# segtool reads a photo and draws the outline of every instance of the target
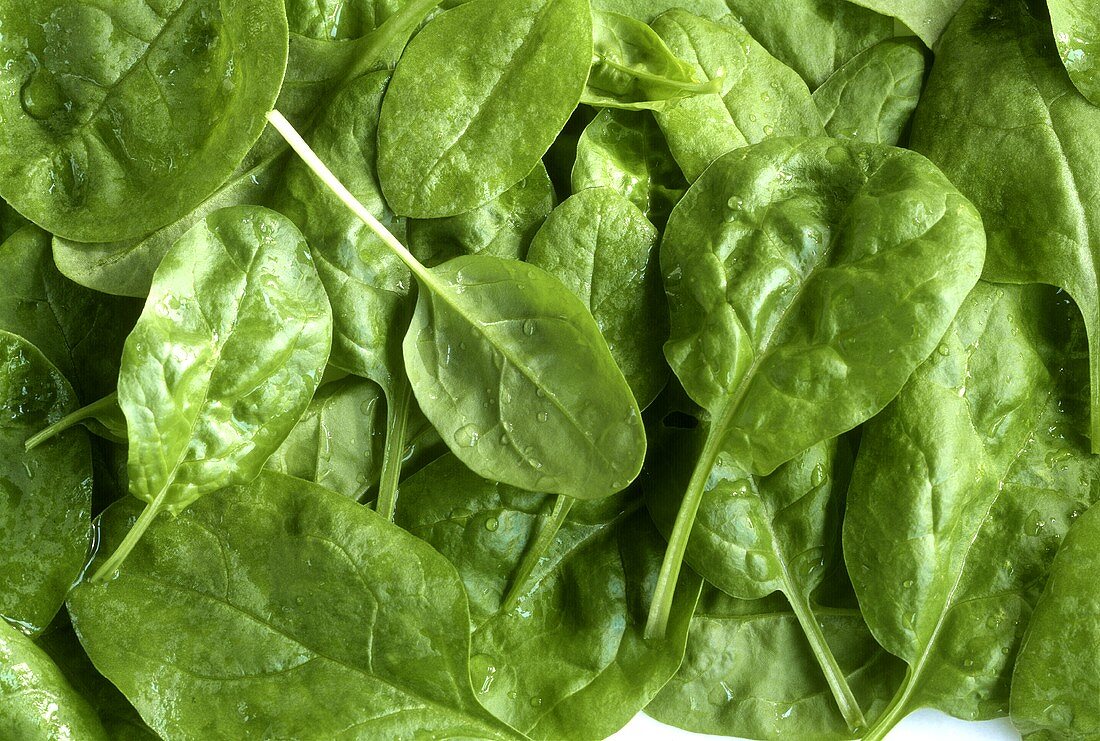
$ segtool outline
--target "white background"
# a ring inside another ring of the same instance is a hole
[[[967,722],[958,720],[936,711],[926,709],[917,711],[906,718],[889,734],[888,741],[941,741],[945,739],[952,741],[1019,741],[1020,735],[1007,719],[979,722]],[[725,737],[697,734],[669,727],[643,715],[638,715],[624,728],[612,737],[612,741],[697,741],[729,739]]]

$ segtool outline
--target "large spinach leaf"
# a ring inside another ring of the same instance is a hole
[[[615,110],[603,110],[585,128],[578,142],[571,178],[573,191],[577,193],[587,188],[610,187],[632,201],[656,227],[663,229],[672,209],[686,191],[688,185],[674,158],[656,122],[650,113]]]
[[[23,445],[34,432],[57,420],[76,407],[76,396],[68,382],[38,349],[19,336],[0,330],[0,539],[5,544],[0,550],[0,624],[5,618],[32,635],[47,627],[84,565],[91,540],[90,520],[92,463],[87,437],[82,430],[74,430],[28,452]]]
[[[282,443],[305,411],[318,385],[329,354],[332,330],[330,307],[302,234],[283,216],[259,207],[236,207],[217,211],[182,237],[166,255],[156,273],[146,306],[125,346],[117,396],[128,423],[129,453],[128,473],[131,493],[148,505],[118,551],[103,563],[94,578],[112,574],[161,511],[176,514],[209,492],[252,480]]]
[[[538,739],[602,739],[617,730],[646,705],[679,666],[698,589],[697,579],[685,580],[677,593],[672,629],[663,641],[648,641],[642,636],[647,600],[652,591],[659,563],[660,538],[635,499],[625,495],[576,505],[557,535],[558,547],[541,562],[530,587],[513,609],[502,609],[502,599],[521,554],[532,541],[539,516],[553,498],[479,479],[451,455],[434,463],[402,484],[399,522],[443,553],[456,566],[470,596],[474,657],[470,671],[479,701],[497,716]]]
[[[0,733],[4,738],[31,741],[62,739],[79,739],[83,741],[107,741],[109,737],[91,706],[68,682],[49,656],[16,629],[0,618]]]
[[[1100,105],[1100,7],[1088,0],[1048,0],[1048,6],[1058,52],[1071,79],[1080,92],[1095,105]]]
[[[766,739],[836,739],[853,737],[839,712],[795,614],[780,596],[749,601],[737,600],[710,586],[705,585],[689,631],[684,663],[644,712],[661,721],[693,732]],[[856,608],[815,607],[815,614],[848,683],[871,719],[883,711],[903,673],[900,663],[877,645]]]
[[[878,740],[910,710],[930,705],[963,719],[989,718],[1007,712],[1010,671],[1023,631],[1045,581],[1052,556],[1069,523],[1095,499],[1100,488],[1100,459],[1089,454],[1087,435],[1087,367],[1080,321],[1073,303],[1047,286],[1001,286],[979,283],[936,353],[920,368],[889,408],[865,427],[849,494],[844,529],[844,555],[866,620],[878,642],[909,665],[906,679],[887,712],[866,737]]]
[[[591,16],[587,0],[513,0],[502,5],[496,0],[474,0],[439,16],[413,40],[397,67],[379,119],[379,178],[388,202],[400,215],[424,218],[451,216],[476,208],[512,187],[531,171],[559,133],[581,97],[592,58]]]
[[[918,41],[902,39],[883,41],[852,58],[813,93],[813,99],[822,117],[826,132],[831,136],[894,145],[899,143],[917,105],[925,72],[925,53]]]
[[[698,96],[671,104],[655,114],[676,159],[688,180],[694,181],[710,163],[726,152],[774,136],[816,135],[824,133],[820,118],[806,85],[795,72],[773,57],[741,26],[735,23],[717,23],[675,9],[659,17],[654,23],[654,29],[676,54],[693,64],[702,78],[709,80],[722,79],[719,93]]]
[[[79,585],[69,600],[75,629],[97,668],[125,693],[156,732],[173,739],[245,738],[258,734],[282,738],[408,738],[427,733],[444,738],[518,739],[518,735],[479,706],[469,681],[469,614],[462,584],[451,565],[434,550],[364,507],[315,485],[267,471],[247,487],[225,489],[201,500],[175,519],[158,519],[112,581]],[[104,548],[115,549],[140,512],[134,501],[115,504],[103,515]]]
[[[263,114],[276,100],[288,60],[287,20],[281,0],[172,0],[152,6],[134,0],[106,5],[45,0],[0,6],[0,25],[4,28],[0,57],[0,194],[29,218],[56,234],[79,241],[109,241],[137,237],[171,223],[207,198],[238,166],[264,130]]]
[[[1100,589],[1095,578],[1100,569],[1100,508],[1085,513],[1073,524],[1053,563],[1045,590],[1037,603],[1018,657],[1012,681],[1011,700],[1012,720],[1027,739],[1085,739],[1100,736],[1100,665]]]
[[[934,46],[955,14],[966,0],[848,0],[856,4],[898,19],[918,35],[929,48]]]
[[[912,145],[936,163],[982,213],[990,245],[985,275],[989,280],[1016,283],[1039,282],[1063,287],[1080,306],[1088,330],[1092,361],[1092,450],[1100,451],[1100,213],[1093,205],[1100,196],[1100,108],[1092,105],[1074,89],[1059,61],[1046,23],[1033,17],[1022,0],[972,0],[963,7],[939,43],[936,62],[914,121]]]
[[[557,277],[589,307],[611,352],[642,409],[649,405],[665,385],[668,373],[661,348],[668,336],[668,311],[662,288],[657,256],[658,232],[633,203],[609,188],[586,189],[570,198],[554,210],[532,244],[528,261]]]
[[[972,205],[924,157],[892,147],[826,139],[774,139],[726,154],[698,180],[673,212],[662,245],[661,263],[671,309],[672,336],[664,352],[686,391],[708,413],[707,436],[673,530],[663,572],[667,584],[673,584],[708,476],[722,453],[749,473],[766,474],[812,445],[854,427],[879,412],[898,392],[911,373],[933,350],[980,273],[984,251],[982,224]],[[651,616],[651,630],[659,634],[667,598],[660,588]]]

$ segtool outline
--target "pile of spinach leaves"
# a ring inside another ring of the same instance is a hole
[[[594,740],[611,736],[639,712],[691,731],[766,739],[881,739],[912,710],[928,706],[967,720],[1009,715],[1026,737],[1080,739],[1100,736],[1100,515],[1100,338],[1100,5],[1082,0],[171,0],[156,3],[32,0],[0,4],[0,739],[440,738]]]

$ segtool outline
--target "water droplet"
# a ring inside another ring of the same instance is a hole
[[[537,329],[535,321],[531,319],[526,319],[523,324],[523,331],[525,335],[529,336],[533,336]]]
[[[910,579],[906,579],[902,584],[903,588],[907,589],[911,589],[915,584],[914,580]]]
[[[730,198],[727,202],[727,204],[730,209],[741,209],[744,203],[742,198],[734,196]]]
[[[1035,537],[1041,535],[1045,528],[1046,524],[1039,512],[1033,509],[1027,516],[1025,527],[1025,532],[1029,535]]]
[[[946,357],[950,355],[950,349],[945,344],[941,344],[937,349],[938,354],[943,357]]]
[[[529,701],[529,703],[532,708],[536,708],[541,706],[544,700],[540,697],[532,697]]]
[[[486,530],[493,532],[497,531],[499,527],[499,520],[494,517],[486,520],[484,525]]]
[[[543,411],[537,414],[536,417],[539,422],[546,422],[549,416],[547,412]]]
[[[476,654],[470,658],[470,675],[473,681],[474,686],[478,689],[478,694],[483,695],[489,693],[492,687],[497,670],[495,664],[495,660],[490,656],[486,654]]]
[[[774,127],[771,125],[764,125],[763,130],[765,136],[772,136],[774,133]]]
[[[828,477],[823,464],[819,463],[814,468],[811,475],[811,486],[816,488],[822,486]]]
[[[473,425],[466,425],[455,432],[455,442],[461,447],[475,447],[480,437],[480,431]]]
[[[514,690],[508,692],[508,698],[511,700],[516,700],[518,697],[518,693]]]

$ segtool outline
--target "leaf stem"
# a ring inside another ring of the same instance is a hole
[[[398,487],[405,454],[405,446],[412,393],[411,384],[406,381],[401,381],[399,389],[394,392],[387,411],[387,430],[376,507],[377,512],[389,521],[393,521],[396,509]]]
[[[538,565],[550,548],[576,501],[573,497],[557,495],[552,511],[542,524],[535,539],[526,550],[502,603],[501,610],[506,612],[513,609],[525,593],[529,581]]]
[[[907,672],[903,683],[885,710],[863,736],[863,741],[883,741],[887,735],[906,715],[911,694],[915,684],[911,667]]]
[[[50,439],[87,420],[97,418],[100,410],[111,410],[118,407],[117,391],[102,399],[72,412],[28,439],[25,444],[25,448],[28,452]]]
[[[167,485],[156,498],[147,504],[119,546],[97,570],[91,578],[91,583],[99,583],[105,581],[109,576],[117,571],[157,516],[159,515],[168,490]]]
[[[789,603],[808,640],[815,657],[823,672],[841,713],[850,730],[854,733],[858,733],[867,727],[867,722],[847,680],[828,644],[820,624],[815,616],[804,591],[791,587],[786,593]],[[788,575],[787,582],[792,582]]]

